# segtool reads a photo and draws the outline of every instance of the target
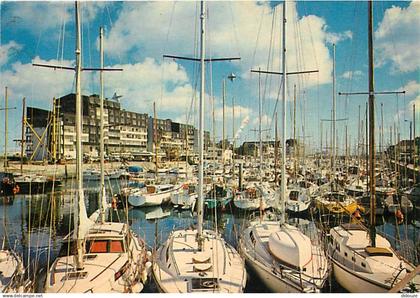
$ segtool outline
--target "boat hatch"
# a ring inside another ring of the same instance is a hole
[[[86,247],[87,245],[87,249],[88,253],[95,253],[93,254],[102,253],[122,253],[124,252],[124,248],[123,241],[121,240],[97,240],[93,241],[88,241]]]
[[[156,190],[155,186],[147,186],[147,193],[152,194],[150,193],[155,193],[156,191]]]
[[[297,201],[299,197],[299,192],[297,191],[291,191],[289,197],[290,200]]]
[[[207,259],[201,260],[197,259],[193,257],[193,259],[192,260],[194,264],[197,264],[210,263],[211,259],[209,256]]]
[[[201,291],[206,290],[213,290],[218,288],[219,287],[218,280],[217,278],[193,278],[191,280],[192,288],[193,292],[195,290]]]
[[[70,280],[86,278],[87,274],[87,272],[85,271],[79,271],[77,272],[69,272],[65,277],[65,279]]]
[[[382,247],[371,247],[369,246],[365,248],[365,250],[369,255],[370,256],[385,256],[392,257],[393,255],[393,254],[388,248]]]

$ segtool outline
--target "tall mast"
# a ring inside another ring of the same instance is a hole
[[[26,110],[26,101],[25,97],[23,97],[22,102],[22,120],[21,139],[21,161],[20,170],[22,175],[23,175],[23,171],[24,153],[25,136],[25,132],[26,124],[25,126],[26,120],[25,116]]]
[[[234,157],[235,139],[235,105],[234,96],[232,96],[232,118],[233,116],[232,123],[232,178],[235,179],[235,166]]]
[[[263,156],[262,151],[263,153],[262,136],[262,108],[261,89],[261,75],[259,72],[259,131],[259,155],[260,163],[259,161],[260,177],[260,183],[262,183],[262,172]]]
[[[286,208],[285,204],[286,192],[286,176],[285,178],[286,172],[286,74],[287,76],[286,69],[286,11],[287,1],[284,1],[283,8],[283,26],[282,37],[283,41],[282,43],[283,47],[282,54],[282,100],[283,98],[282,107],[283,105],[282,114],[282,153],[281,186],[281,213],[280,224],[285,224],[285,216]]]
[[[294,103],[293,110],[293,139],[294,157],[294,176],[297,181],[297,153],[296,146],[297,148],[296,137],[296,85],[294,85],[294,98],[293,105]]]
[[[380,141],[381,139],[380,146],[380,156],[383,157],[383,153],[382,155],[384,148],[383,150],[384,146],[384,126],[383,109],[383,104],[381,101],[381,136]]]
[[[154,143],[155,155],[155,180],[157,179],[158,175],[158,155],[157,136],[157,118],[155,102],[153,102],[153,111],[154,115],[153,122],[153,134],[154,138],[153,139]]]
[[[366,102],[365,113],[365,138],[364,143],[365,141],[365,159],[366,169],[366,173],[368,173],[370,165],[369,164],[369,145],[368,126],[368,102]],[[367,179],[368,177],[368,182],[366,185],[367,191],[369,192],[370,187],[369,183],[370,177],[368,174]]]
[[[375,207],[376,203],[375,196],[375,130],[375,114],[374,107],[375,103],[374,88],[374,78],[373,35],[373,5],[372,0],[369,0],[368,5],[368,42],[369,64],[369,160],[370,166],[369,170],[370,182],[370,205],[371,210],[370,215],[370,234],[371,246],[375,247],[376,245],[375,213]]]
[[[414,169],[416,168],[416,158],[418,151],[417,153],[416,136],[416,104],[413,104],[413,131],[414,149],[414,156],[413,160],[414,164]],[[414,171],[414,177],[413,181],[415,185],[416,184],[417,176],[416,172]]]
[[[8,88],[6,85],[5,90],[5,109],[4,107],[5,115],[5,130],[4,149],[4,167],[6,171],[8,166],[7,155],[7,144],[8,126]]]
[[[201,3],[201,8],[200,17],[201,23],[200,54],[201,76],[200,90],[199,113],[199,137],[198,141],[199,145],[199,162],[198,205],[198,227],[197,231],[198,233],[197,237],[198,245],[199,250],[202,251],[204,242],[203,233],[203,166],[204,158],[203,154],[204,148],[204,103],[205,81],[205,1],[203,0]]]
[[[226,83],[225,79],[223,79],[222,84],[222,127],[222,158],[223,172],[223,176],[225,172],[225,151],[226,147],[225,142],[225,106],[226,88]]]
[[[332,90],[333,94],[332,98],[333,102],[332,123],[332,162],[331,166],[333,175],[334,178],[336,174],[335,168],[336,150],[336,89],[336,61],[335,44],[333,44],[333,85]]]
[[[88,221],[84,200],[83,185],[82,154],[82,144],[81,140],[82,134],[82,113],[81,90],[81,65],[82,61],[81,44],[81,29],[79,17],[80,11],[77,0],[75,3],[76,31],[76,47],[75,51],[76,61],[76,68],[75,66],[76,74],[75,82],[76,88],[76,97],[75,95],[76,103],[76,166],[77,188],[77,207],[74,213],[75,230],[74,235],[77,241],[77,255],[76,259],[77,263],[77,269],[79,270],[83,269],[84,265],[83,254],[84,256],[84,242],[83,240],[85,233],[83,224]]]
[[[360,120],[361,122],[360,115],[360,104],[358,107],[358,128],[357,145],[357,149],[356,147],[357,153],[357,158],[358,174],[358,178],[357,182],[359,185],[360,171],[360,135],[361,125]]]
[[[277,188],[278,177],[277,179],[278,174],[277,176],[278,157],[278,120],[277,111],[275,114],[275,144],[274,149],[275,147],[274,156],[274,174],[275,178],[274,183],[275,181],[275,185]]]
[[[101,208],[101,223],[105,223],[105,213],[106,199],[105,184],[104,161],[104,80],[103,76],[104,60],[104,50],[103,31],[103,27],[100,27],[99,35],[100,41],[100,200],[99,205]]]

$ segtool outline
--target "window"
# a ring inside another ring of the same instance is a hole
[[[348,255],[347,252],[344,253],[345,257],[349,256]]]
[[[362,267],[366,268],[366,264],[362,262],[362,264],[361,262]]]
[[[87,243],[91,245],[88,246],[88,252],[91,253],[106,253],[107,251],[107,245],[108,241],[106,240],[98,240],[94,241]]]
[[[354,263],[355,259],[355,258],[353,257],[351,258]]]
[[[110,242],[110,252],[113,253],[119,253],[124,252],[123,243],[123,241],[119,240],[113,240],[111,241]]]

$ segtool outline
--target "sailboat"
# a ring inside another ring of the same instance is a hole
[[[410,272],[415,270],[414,266],[400,256],[391,246],[390,242],[384,237],[376,233],[375,222],[375,177],[374,106],[374,92],[373,45],[373,4],[370,0],[368,3],[368,15],[369,23],[368,27],[369,61],[369,112],[370,110],[369,125],[370,129],[369,142],[370,200],[370,228],[369,230],[360,225],[356,225],[346,224],[335,227],[330,230],[329,256],[333,264],[334,275],[339,284],[347,290],[351,292],[368,293],[375,293],[388,292],[396,285],[408,276]],[[417,292],[420,288],[420,274],[413,277],[412,284]],[[404,290],[410,290],[408,284]]]
[[[262,110],[261,87],[259,83],[259,130],[258,128],[259,136],[259,177],[258,182],[250,182],[245,185],[244,189],[235,196],[233,200],[234,206],[240,210],[264,210],[270,207],[273,207],[273,202],[275,194],[274,190],[266,183],[263,182],[263,154],[262,131]]]
[[[262,281],[268,289],[274,292],[286,292],[290,293],[307,292],[320,292],[324,285],[329,274],[328,265],[328,261],[322,248],[311,243],[311,239],[307,236],[298,228],[292,226],[285,223],[286,175],[286,98],[286,17],[287,0],[283,4],[283,30],[282,35],[283,39],[282,62],[282,95],[283,103],[282,120],[283,124],[282,135],[282,159],[281,192],[281,215],[280,222],[276,221],[261,220],[253,221],[250,226],[244,229],[239,240],[239,247],[247,262],[260,277]]]
[[[204,140],[204,105],[205,83],[205,3],[201,0],[201,11],[200,15],[201,23],[200,53],[201,77],[199,108],[199,168],[197,214],[198,220],[197,228],[173,231],[166,242],[157,250],[153,266],[153,272],[159,291],[170,293],[226,292],[231,293],[238,293],[243,291],[246,281],[246,273],[243,260],[233,247],[227,244],[217,232],[203,229],[203,208]]]
[[[24,271],[22,259],[12,250],[2,248],[0,251],[0,293],[21,293],[25,292],[24,281],[24,277],[25,271]]]
[[[74,230],[65,238],[59,255],[48,270],[45,285],[45,293],[83,293],[140,292],[143,288],[143,284],[147,279],[147,269],[151,267],[151,263],[147,262],[148,256],[145,243],[132,232],[127,223],[105,222],[106,203],[104,179],[104,152],[103,140],[101,136],[101,172],[100,209],[88,219],[84,200],[83,183],[81,133],[82,128],[81,105],[81,37],[79,17],[80,13],[77,1],[75,5],[76,17],[76,111],[76,148],[77,178],[76,207],[74,213]],[[101,48],[101,134],[103,134],[103,85],[102,81],[103,61],[102,27],[100,32]],[[95,222],[99,215],[101,221]]]

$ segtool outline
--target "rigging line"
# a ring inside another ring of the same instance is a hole
[[[63,27],[64,19],[62,20],[61,29],[59,35],[59,37],[57,41],[57,49],[56,58],[57,62],[59,60],[60,50],[60,45],[64,34],[63,33]]]
[[[169,42],[169,37],[171,30],[174,12],[175,12],[175,6],[177,2],[173,2],[170,16],[169,20],[169,24],[167,29],[165,41],[163,48],[163,52],[165,53],[167,46]],[[160,99],[160,105],[163,106],[163,102],[164,90],[165,89],[164,84],[165,86],[164,79],[164,71],[165,65],[164,58],[162,55],[161,60],[161,70]],[[177,64],[179,63],[175,62],[173,62]]]
[[[89,66],[92,67],[93,67],[92,61],[91,46],[90,29],[90,25],[88,21],[87,24],[87,34],[88,42],[87,40],[88,48]],[[91,85],[91,90],[94,90],[94,76],[91,74],[89,74],[89,77]]]
[[[235,42],[237,47],[238,57],[241,57],[240,53],[240,49],[239,44],[237,31],[236,24],[234,16],[232,7],[232,3],[235,3],[236,5],[236,2],[228,2],[228,3],[230,10],[231,17],[233,26],[233,30]]]
[[[274,52],[273,48],[275,48],[274,41],[274,34],[276,21],[276,17],[277,5],[273,10],[271,26],[271,31],[269,49],[266,67],[266,69],[270,69],[270,61],[273,61],[274,57]],[[268,85],[267,87],[268,74],[266,74],[264,80],[264,88],[261,100],[262,101],[262,105],[265,106],[266,92],[267,94]],[[271,85],[272,80],[271,75],[268,84],[270,87]]]
[[[63,37],[61,47],[62,45],[61,52],[61,59],[60,59],[62,63],[64,60],[64,54],[65,40],[66,26],[66,22],[64,18],[63,19]]]
[[[191,122],[191,124],[195,123],[195,113],[192,112],[196,110],[196,97],[198,85],[198,67],[199,67],[198,63],[193,63],[192,70],[192,79],[193,77],[191,92],[191,100],[189,109],[186,116],[187,120],[187,124]],[[193,47],[194,57],[197,57],[198,47],[198,29],[197,31],[198,25],[198,2],[196,2],[194,17],[194,32]]]
[[[259,39],[262,27],[263,19],[265,8],[265,6],[261,11],[260,22],[258,30],[257,35],[256,41],[254,49],[252,56],[251,65],[254,65],[255,61],[255,58],[259,41]],[[275,6],[274,9],[275,11]]]
[[[395,41],[395,35],[393,30],[393,26],[390,26],[388,27],[391,39],[391,41],[393,53],[392,53],[394,57],[398,57],[398,53],[401,53],[397,49]],[[400,86],[403,86],[403,83],[401,74],[398,72],[393,72],[396,73],[400,82]],[[375,18],[378,20],[380,19],[379,16],[379,9],[374,9]],[[381,11],[385,18],[385,14],[386,12],[385,7],[383,3],[381,3]],[[379,0],[378,3],[380,3]]]
[[[312,46],[315,60],[316,68],[319,69],[319,65],[316,53],[316,49],[315,44],[313,38],[312,29],[311,31],[310,21],[307,22],[308,29],[310,33],[311,34],[309,34]],[[302,1],[302,6],[305,12],[305,15],[308,15],[307,9],[306,8],[305,1]],[[310,20],[309,18],[308,20]]]
[[[108,5],[105,5],[105,6],[107,13],[110,25],[111,25],[111,29],[114,26],[112,20],[110,12]],[[116,52],[119,62],[119,64],[122,65],[122,60],[121,55],[119,51]]]

